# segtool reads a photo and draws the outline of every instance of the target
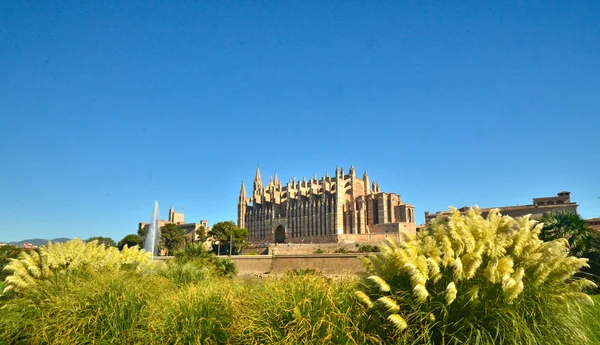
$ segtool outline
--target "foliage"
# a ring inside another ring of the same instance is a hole
[[[172,261],[168,261],[164,266],[157,270],[157,274],[168,279],[177,284],[187,284],[206,280],[213,275],[213,271],[210,266],[202,265],[200,261],[190,261],[186,262]]]
[[[161,227],[161,241],[165,248],[170,252],[177,249],[181,247],[185,240],[185,230],[181,228],[175,224],[170,223]]]
[[[141,236],[134,234],[127,234],[122,240],[118,242],[118,249],[121,250],[126,246],[131,247],[137,246],[141,248],[142,246],[143,248],[143,239]]]
[[[19,297],[9,300],[0,311],[0,343],[13,344],[119,344],[147,344],[145,330],[148,316],[144,313],[151,301],[155,301],[162,292],[172,290],[168,280],[155,276],[144,276],[138,273],[121,271],[101,272],[79,272],[67,275],[56,275],[45,281],[41,281],[38,288],[31,289]]]
[[[137,234],[139,236],[142,238],[142,243],[145,238],[148,232],[149,228],[149,224],[147,224],[142,227],[138,229]]]
[[[322,249],[320,248],[319,248],[317,249],[312,253],[315,254],[322,254],[326,252]]]
[[[323,276],[323,272],[319,270],[313,268],[309,268],[299,269],[293,268],[295,269],[291,269],[284,272],[284,275],[289,276],[296,276],[300,277],[308,275],[319,276]]]
[[[19,257],[18,256],[24,249],[16,246],[9,245],[0,246],[0,279],[2,280],[9,274],[5,271],[3,271],[4,267],[8,264],[10,259]]]
[[[540,235],[540,239],[547,241],[564,238],[568,241],[571,255],[579,257],[587,257],[600,252],[600,233],[591,228],[579,214],[568,212],[558,212],[545,213],[539,220],[544,225]]]
[[[100,244],[103,244],[108,247],[117,247],[117,243],[113,240],[110,238],[106,237],[102,237],[98,236],[100,237],[92,237],[86,240],[85,242],[89,242],[96,241]]]
[[[368,315],[359,309],[352,292],[356,285],[356,279],[333,280],[312,275],[255,280],[239,280],[208,278],[198,283],[175,284],[168,279],[152,274],[119,271],[101,272],[79,271],[68,275],[55,275],[34,288],[7,301],[0,309],[0,344],[6,344],[181,344],[382,344],[376,334],[362,331],[358,322]]]
[[[196,231],[196,233],[198,237],[198,241],[200,242],[204,242],[207,240],[208,236],[206,230],[207,229],[203,226],[200,226]]]
[[[41,280],[49,279],[57,273],[84,270],[98,271],[128,269],[143,271],[151,267],[150,253],[141,250],[137,247],[130,248],[126,246],[120,251],[114,247],[106,248],[103,244],[99,244],[95,241],[85,243],[79,239],[74,239],[67,242],[54,244],[50,242],[47,246],[43,246],[34,251],[21,252],[17,259],[10,259],[4,270],[10,273],[5,279],[7,286],[4,292],[11,290],[18,292],[23,292],[35,285]]]
[[[593,275],[594,279],[598,281],[600,274],[600,233],[591,228],[580,215],[570,212],[554,212],[545,214],[538,220],[543,224],[543,228],[539,238],[546,241],[564,238],[568,241],[569,245],[570,254],[574,256],[588,258],[590,267],[583,271]]]
[[[594,302],[594,308],[592,313],[592,317],[590,317],[587,321],[589,324],[590,328],[592,328],[594,332],[595,345],[596,344],[600,344],[600,295],[593,295],[592,298]]]
[[[340,248],[336,248],[333,252],[334,253],[338,253],[343,254],[347,253],[347,250],[345,248],[341,247]]]
[[[453,207],[449,221],[437,218],[428,229],[399,243],[390,240],[379,254],[371,254],[366,260],[369,276],[362,279],[363,286],[356,294],[370,312],[385,341],[407,344],[564,344],[569,343],[592,344],[590,325],[585,322],[590,315],[592,300],[584,291],[596,285],[589,280],[573,277],[581,268],[587,266],[586,259],[569,256],[567,240],[562,239],[544,243],[538,237],[543,226],[525,217],[517,220],[501,215],[494,209],[485,220],[476,207],[463,216]]]
[[[233,247],[238,253],[244,248],[248,245],[247,238],[248,240],[248,231],[243,228],[239,228],[234,222],[230,221],[225,221],[223,222],[219,222],[214,225],[208,235],[212,237],[219,242],[219,246],[218,250],[220,255],[220,248],[221,242],[233,240]]]
[[[234,304],[239,304],[241,289],[233,285],[231,281],[223,280],[211,280],[198,284],[193,284],[182,286],[171,294],[165,294],[159,299],[148,306],[148,332],[150,336],[146,344],[226,344],[231,337],[231,327],[235,318],[243,318],[243,314],[237,314],[234,309]]]
[[[368,315],[359,309],[351,290],[355,283],[353,278],[334,280],[310,274],[308,275],[286,275],[280,278],[265,278],[259,281],[249,282],[244,295],[245,299],[243,303],[236,303],[240,317],[235,318],[232,334],[232,343],[240,344],[381,344],[379,337],[373,332],[364,332],[359,326],[359,321]]]
[[[209,252],[203,244],[199,243],[188,243],[183,250],[181,250],[175,253],[176,262],[184,265],[188,263],[192,263],[207,269],[214,275],[225,277],[234,277],[237,273],[237,269],[235,265],[231,260],[224,258],[220,258]]]
[[[214,255],[201,243],[188,243],[183,249],[179,250],[174,253],[175,258],[180,261],[189,261],[199,259],[204,259]]]
[[[364,245],[360,245],[358,249],[359,252],[379,252],[380,250],[378,246],[374,245],[366,244],[362,244]]]

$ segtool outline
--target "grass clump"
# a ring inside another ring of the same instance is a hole
[[[362,253],[369,252],[379,252],[380,250],[378,246],[377,245],[363,244],[358,247],[358,251]]]
[[[281,277],[269,278],[249,284],[246,288],[247,299],[237,306],[242,308],[244,317],[236,319],[234,326],[233,343],[244,344],[381,344],[380,338],[375,334],[364,332],[360,329],[358,322],[363,315],[352,292],[356,284],[356,279],[350,278],[332,280],[316,275],[295,275],[291,274]]]
[[[3,293],[13,290],[21,294],[41,281],[46,280],[59,273],[90,270],[97,271],[117,271],[123,269],[142,271],[153,268],[153,264],[149,253],[136,247],[129,248],[125,246],[121,251],[114,247],[107,247],[95,241],[85,243],[79,239],[74,239],[66,242],[54,244],[50,243],[35,250],[20,252],[17,258],[11,258],[3,270],[9,273],[5,280],[6,286]]]
[[[170,281],[153,275],[145,276],[138,273],[121,271],[100,273],[91,271],[81,272],[74,274],[60,274],[40,282],[37,286],[10,300],[0,310],[0,343],[15,344],[80,344],[103,343],[110,344],[133,343],[144,343],[146,318],[145,309],[149,303],[162,293],[163,289],[170,290]]]
[[[169,294],[164,294],[150,305],[147,311],[148,315],[148,325],[149,343],[156,344],[223,344],[229,341],[232,323],[237,316],[234,309],[234,305],[239,297],[239,286],[235,286],[233,281],[224,279],[212,279],[202,283],[192,284],[181,287]]]
[[[208,269],[212,273],[217,276],[233,278],[237,273],[237,269],[234,263],[230,259],[217,257],[214,253],[211,252],[202,244],[191,243],[186,245],[184,249],[175,254],[177,264],[185,265],[191,263],[196,266],[200,266]]]
[[[497,210],[490,212],[486,220],[476,207],[463,216],[454,208],[449,219],[437,219],[415,238],[407,238],[399,244],[391,240],[378,254],[371,254],[367,260],[369,276],[362,279],[363,288],[357,291],[357,295],[379,324],[380,333],[386,341],[407,344],[563,344],[571,343],[594,344],[591,326],[586,320],[591,317],[592,300],[584,291],[595,286],[593,282],[574,276],[580,269],[587,266],[586,259],[570,257],[566,240],[543,242],[538,238],[542,225],[526,217],[516,220],[499,214]]]
[[[290,269],[284,272],[285,277],[286,276],[295,277],[301,277],[309,275],[316,276],[323,276],[323,272],[319,270],[312,268],[307,268],[301,269],[293,268],[295,269]]]

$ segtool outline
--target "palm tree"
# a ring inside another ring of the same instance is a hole
[[[538,220],[544,224],[543,229],[540,235],[540,239],[547,241],[563,238],[567,239],[570,247],[571,255],[579,257],[587,257],[593,253],[598,253],[600,250],[600,234],[591,228],[580,215],[570,212],[553,212],[546,213]]]
[[[539,220],[543,225],[543,229],[540,235],[540,239],[547,241],[563,238],[567,239],[570,249],[570,254],[577,257],[583,257],[588,258],[590,267],[583,270],[588,274],[593,275],[593,279],[598,283],[600,274],[600,233],[590,227],[580,215],[569,212],[560,212],[545,213]]]

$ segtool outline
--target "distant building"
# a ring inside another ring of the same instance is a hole
[[[591,228],[597,231],[600,231],[600,218],[590,218],[592,219],[587,219],[586,222]]]
[[[381,192],[379,184],[374,182],[371,184],[367,173],[360,177],[355,174],[354,167],[350,167],[348,174],[344,174],[344,169],[336,169],[335,176],[331,177],[327,174],[319,179],[315,176],[309,180],[296,181],[295,177],[286,184],[279,182],[277,174],[263,187],[260,170],[256,171],[251,197],[247,198],[243,181],[238,202],[238,226],[248,229],[250,243],[325,243],[375,241],[381,241],[388,237],[397,238],[401,232],[415,233],[414,206],[402,201],[399,194]]]
[[[184,212],[175,212],[172,206],[171,208],[170,206],[168,220],[159,220],[159,226],[162,227],[168,224],[175,224],[186,231],[186,242],[196,242],[200,240],[199,236],[197,232],[201,227],[205,228],[206,233],[210,232],[210,228],[206,220],[202,220],[198,223],[185,223],[184,218]],[[139,231],[147,227],[150,224],[147,222],[140,222],[138,225],[138,231]]]
[[[520,217],[530,214],[533,219],[539,218],[545,213],[556,211],[568,211],[576,214],[578,213],[577,209],[578,205],[570,200],[570,192],[564,191],[552,197],[533,198],[532,204],[528,205],[507,206],[484,208],[480,208],[482,216],[486,217],[492,209],[499,209],[501,214],[513,217],[513,218]],[[425,212],[425,220],[428,224],[431,220],[440,216],[449,216],[451,211],[439,211],[435,213]],[[472,207],[463,207],[458,210],[463,213],[465,213]]]

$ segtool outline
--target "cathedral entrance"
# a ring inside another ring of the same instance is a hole
[[[274,242],[277,243],[285,243],[286,237],[284,226],[280,225],[275,229],[274,236]]]

